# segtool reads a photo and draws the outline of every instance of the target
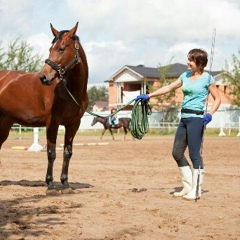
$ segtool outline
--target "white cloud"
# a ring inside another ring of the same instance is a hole
[[[49,53],[49,49],[51,45],[51,40],[48,35],[47,35],[44,33],[40,33],[35,35],[30,36],[27,40],[28,44],[32,46],[35,52],[36,53],[40,55],[45,59],[48,57]]]
[[[126,64],[126,56],[129,56],[131,53],[131,49],[123,44],[121,41],[111,42],[97,42],[91,41],[93,42],[89,42],[85,45],[85,49],[87,57],[89,63],[90,73],[90,77],[92,77],[98,81],[102,81],[103,82],[107,80],[109,76],[111,75],[111,71],[116,71],[116,61],[119,65],[119,69],[121,66]],[[110,74],[106,76],[106,72]]]
[[[186,63],[186,55],[191,48],[202,47],[210,53],[213,29],[216,28],[217,32],[213,70],[221,70],[225,65],[225,60],[231,60],[231,55],[236,54],[239,48],[240,36],[239,26],[240,22],[240,0],[171,0],[167,1],[163,0],[74,0],[64,0],[60,1],[54,0],[21,0],[21,5],[18,0],[0,0],[0,40],[13,40],[20,35],[32,42],[37,49],[47,55],[52,39],[49,23],[53,24],[58,30],[71,29],[79,20],[79,27],[77,32],[87,55],[90,72],[89,83],[102,82],[107,79],[126,64],[131,65],[143,64],[150,67],[156,67],[160,64],[164,65],[174,56],[173,62]],[[14,8],[11,6],[19,6]]]
[[[16,35],[18,35],[16,36],[24,35],[31,30],[28,23],[29,19],[29,15],[31,14],[31,10],[34,6],[34,2],[29,0],[21,0],[21,5],[18,0],[13,0],[9,1],[5,0],[0,0],[0,16],[1,28],[0,33],[5,35],[7,34],[10,38]]]
[[[221,49],[221,43],[225,46],[228,41],[232,46],[232,51],[235,53],[239,46],[240,37],[240,33],[237,29],[240,22],[240,10],[238,1],[224,0],[191,0],[173,0],[169,1],[157,0],[146,1],[144,0],[134,0],[130,1],[116,0],[115,1],[105,0],[92,1],[86,0],[82,1],[72,0],[68,1],[69,8],[72,8],[73,14],[79,15],[83,19],[81,32],[87,36],[86,41],[90,41],[94,40],[96,44],[101,42],[101,38],[105,40],[110,39],[115,42],[119,41],[125,46],[132,51],[129,53],[123,51],[119,58],[118,48],[106,42],[110,46],[99,49],[102,50],[101,55],[98,54],[99,48],[94,48],[89,59],[89,63],[92,67],[93,75],[99,73],[99,68],[107,73],[112,69],[116,71],[126,64],[136,65],[142,63],[148,66],[155,67],[160,63],[164,65],[174,56],[173,62],[177,62],[186,63],[186,57],[187,53],[191,48],[200,47],[206,49],[210,54],[212,39],[212,32],[215,27],[217,29],[216,50],[213,67],[218,70],[224,68],[224,62],[231,56],[229,48]],[[104,78],[110,77],[114,72],[112,72]],[[111,61],[107,61],[110,55],[111,51]],[[100,64],[103,62],[108,64]]]

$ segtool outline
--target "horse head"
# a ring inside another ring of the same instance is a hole
[[[97,117],[94,117],[92,122],[91,125],[92,126],[94,126],[98,121]]]
[[[54,36],[52,43],[52,45],[49,50],[49,57],[45,60],[45,64],[42,69],[40,75],[40,79],[43,84],[47,85],[51,85],[54,79],[58,77],[62,81],[66,72],[70,69],[74,68],[80,61],[79,49],[80,45],[78,36],[75,35],[78,27],[78,23],[70,30],[64,30],[59,32],[50,23],[51,30]]]

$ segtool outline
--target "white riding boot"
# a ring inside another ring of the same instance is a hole
[[[199,199],[201,196],[201,187],[203,182],[204,174],[204,170],[202,169],[201,168],[199,172],[199,169],[193,169],[192,185],[192,189],[191,190],[188,194],[183,196],[184,198],[188,200],[192,200]],[[199,178],[199,184],[198,181],[198,176]],[[198,188],[198,193],[197,190],[197,186]]]
[[[187,194],[191,191],[192,187],[192,171],[190,167],[191,166],[185,166],[183,167],[179,167],[180,172],[183,185],[183,189],[179,192],[174,192],[173,196],[176,197],[181,197]]]

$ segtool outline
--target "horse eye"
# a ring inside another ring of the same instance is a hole
[[[65,48],[64,47],[60,47],[59,50],[59,52],[64,52]]]

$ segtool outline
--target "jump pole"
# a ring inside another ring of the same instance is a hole
[[[43,148],[38,142],[38,138],[39,134],[38,134],[39,132],[39,128],[35,127],[37,128],[33,128],[33,143],[28,149],[28,151],[37,152],[41,151]]]

